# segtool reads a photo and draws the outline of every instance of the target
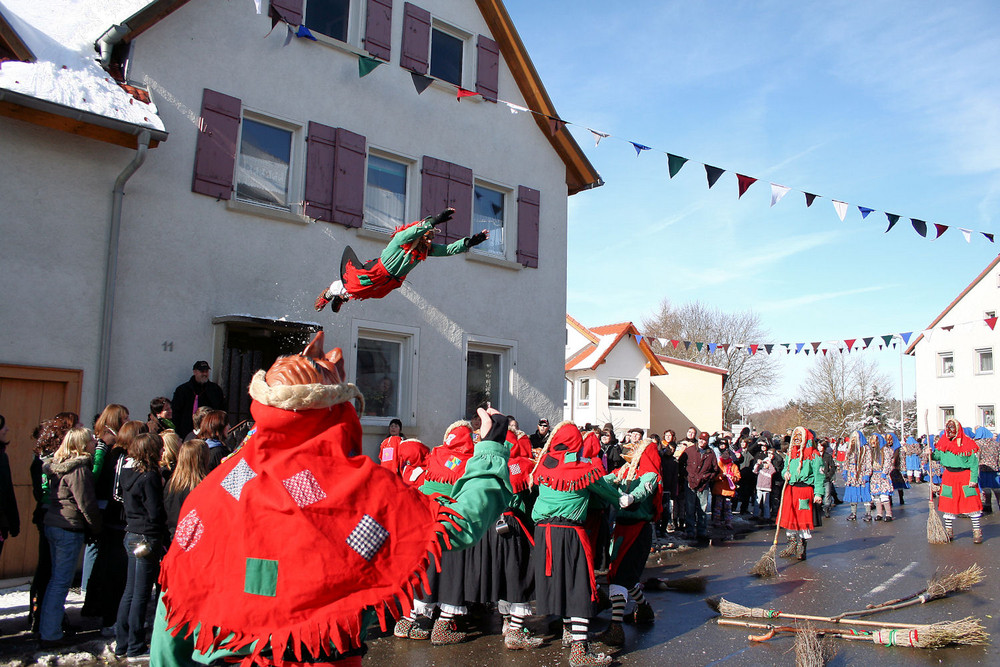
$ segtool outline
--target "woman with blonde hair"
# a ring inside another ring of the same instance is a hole
[[[50,481],[50,504],[44,520],[46,537],[50,546],[52,573],[43,598],[40,617],[40,640],[43,648],[52,646],[63,638],[62,624],[66,597],[75,572],[76,563],[83,545],[86,532],[99,533],[102,520],[96,497],[92,468],[94,443],[92,431],[82,427],[75,427],[68,432],[50,461],[44,464],[43,471]]]
[[[175,470],[178,460],[178,453],[181,443],[181,438],[172,428],[159,433],[163,441],[163,453],[159,465],[160,471],[164,486],[166,486]]]
[[[204,478],[208,474],[209,458],[209,450],[205,442],[200,439],[193,439],[182,444],[178,452],[175,471],[166,487],[164,503],[166,508],[168,532],[171,540],[175,531],[182,506],[188,495]]]

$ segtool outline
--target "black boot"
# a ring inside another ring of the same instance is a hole
[[[797,559],[801,561],[806,560],[807,540],[803,538],[799,540],[796,551],[796,555]]]

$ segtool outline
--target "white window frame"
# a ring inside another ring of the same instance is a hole
[[[512,202],[516,203],[513,188],[475,177],[473,185],[473,217],[474,215],[475,187],[481,187],[502,194],[504,198],[502,227],[503,235],[503,249],[501,253],[497,253],[480,250],[481,246],[473,247],[472,252],[489,257],[508,259],[510,254],[512,245],[516,250],[516,240],[512,232],[514,227],[510,206]],[[471,233],[475,234],[481,231],[473,219]]]
[[[608,380],[608,406],[620,408],[639,408],[639,383],[637,378],[626,378],[610,377]],[[634,402],[627,402],[624,398],[625,382],[633,382],[635,386],[635,398]],[[612,384],[617,381],[622,382],[622,396],[614,402],[611,397],[611,390]]]
[[[582,377],[577,380],[577,407],[589,407],[591,398],[590,396],[591,392],[590,382],[592,378],[586,377]]]
[[[362,41],[367,14],[366,9],[367,3],[362,0],[349,0],[349,10],[347,38],[344,42],[340,40],[316,31],[311,28],[308,28],[318,42],[331,46],[338,47],[348,46],[358,50],[362,49]],[[310,0],[305,0],[303,4],[303,26],[308,17],[308,7]]]
[[[305,129],[302,123],[286,118],[262,112],[252,108],[243,107],[236,147],[236,157],[234,167],[233,203],[242,207],[250,207],[255,210],[290,213],[296,216],[302,216],[302,201],[304,161],[303,139]],[[254,122],[290,132],[289,170],[287,188],[287,206],[278,206],[239,198],[237,194],[240,170],[240,158],[245,124],[242,119],[248,119]]]
[[[430,33],[428,37],[428,76],[434,76],[431,72],[433,65],[433,33],[435,29],[462,41],[463,45],[462,54],[462,70],[460,80],[461,87],[468,90],[474,90],[475,68],[471,65],[475,63],[475,46],[472,33],[432,16]],[[450,87],[455,85],[454,83],[434,77],[436,85],[443,86],[453,91]]]
[[[399,407],[397,416],[403,423],[404,428],[416,425],[416,403],[419,360],[419,328],[373,321],[354,319],[352,323],[351,342],[351,353],[347,361],[347,373],[352,382],[357,379],[357,359],[359,338],[397,342],[401,344],[400,355]],[[360,415],[362,425],[379,425],[387,427],[393,416],[381,417]]]
[[[975,358],[974,375],[993,375],[993,348],[980,348],[975,350]],[[982,370],[982,361],[985,354],[989,354],[991,369],[989,370]]]
[[[942,430],[945,426],[945,424],[949,417],[953,418],[955,414],[955,410],[954,406],[939,406],[938,411],[940,423],[940,427]]]
[[[937,356],[937,377],[953,377],[955,374],[955,360],[953,352],[939,352]],[[950,357],[951,361],[951,372],[946,372],[945,359]]]
[[[992,430],[996,428],[996,415],[995,404],[993,405],[978,405],[977,408],[979,425],[981,425]],[[987,420],[987,410],[990,414],[990,418]]]
[[[513,411],[514,401],[513,387],[517,362],[517,341],[470,334],[464,334],[463,339],[463,364],[461,376],[461,391],[459,399],[459,414],[465,413],[466,407],[465,403],[468,389],[468,363],[470,351],[493,354],[499,354],[501,358],[501,377],[502,385],[498,394],[501,404],[491,406],[507,415]]]
[[[373,156],[406,166],[406,185],[404,195],[404,207],[402,225],[415,219],[410,212],[414,210],[413,199],[415,190],[414,180],[414,174],[419,173],[415,168],[418,162],[416,158],[389,151],[378,147],[369,147],[365,162],[364,175],[364,196],[365,194],[363,228],[370,231],[392,234],[395,230],[369,224],[367,213],[367,195],[369,158]]]

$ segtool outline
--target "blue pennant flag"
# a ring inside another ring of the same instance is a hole
[[[305,25],[300,25],[296,31],[295,35],[300,38],[305,38],[309,39],[313,41],[317,41],[317,39]]]
[[[636,150],[637,156],[643,151],[650,150],[650,147],[634,142],[630,142]]]
[[[862,206],[858,206],[858,207],[863,219],[865,219],[869,214],[873,212],[874,209]]]
[[[795,343],[796,347],[795,352],[797,354],[801,351],[804,346],[804,343]]]

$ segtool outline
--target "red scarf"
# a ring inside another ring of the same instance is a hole
[[[789,450],[789,459],[797,459],[801,461],[807,461],[813,459],[818,453],[814,446],[815,435],[812,431],[800,426],[793,431],[792,442],[794,443],[796,434],[801,432],[804,445],[791,444]]]
[[[548,441],[533,471],[533,482],[538,485],[545,485],[556,490],[565,491],[579,490],[585,488],[604,475],[604,470],[597,459],[583,456],[583,440],[579,429],[571,422],[564,422],[556,427]]]
[[[443,444],[433,449],[428,457],[426,480],[452,485],[456,483],[464,472],[467,460],[473,455],[475,447],[472,437],[473,432],[470,423],[466,421],[459,421],[451,425],[446,431]]]
[[[510,448],[510,452],[508,465],[511,486],[515,494],[522,492],[531,486],[530,478],[534,463],[531,457],[531,445],[529,437],[521,432],[508,431],[506,440]]]
[[[251,408],[258,429],[251,441],[212,472],[191,492],[183,506],[172,546],[162,564],[160,579],[170,632],[190,632],[200,624],[195,648],[204,652],[218,648],[241,650],[257,642],[253,652],[241,661],[251,666],[265,647],[272,651],[271,661],[280,666],[287,648],[293,649],[297,661],[303,649],[320,656],[331,644],[341,653],[360,647],[362,611],[376,609],[382,628],[386,628],[386,609],[394,616],[408,613],[416,585],[425,583],[429,555],[441,556],[441,539],[448,540],[441,522],[450,520],[451,510],[404,484],[400,478],[360,453],[361,425],[354,408],[348,401],[320,409],[283,410],[254,401]]]
[[[978,453],[979,447],[975,440],[966,434],[961,424],[955,418],[949,418],[946,422],[946,429],[944,435],[940,436],[934,443],[937,450],[950,453],[961,456],[967,456],[974,453]],[[947,436],[947,427],[948,423],[953,423],[956,428],[956,437],[952,439]]]

